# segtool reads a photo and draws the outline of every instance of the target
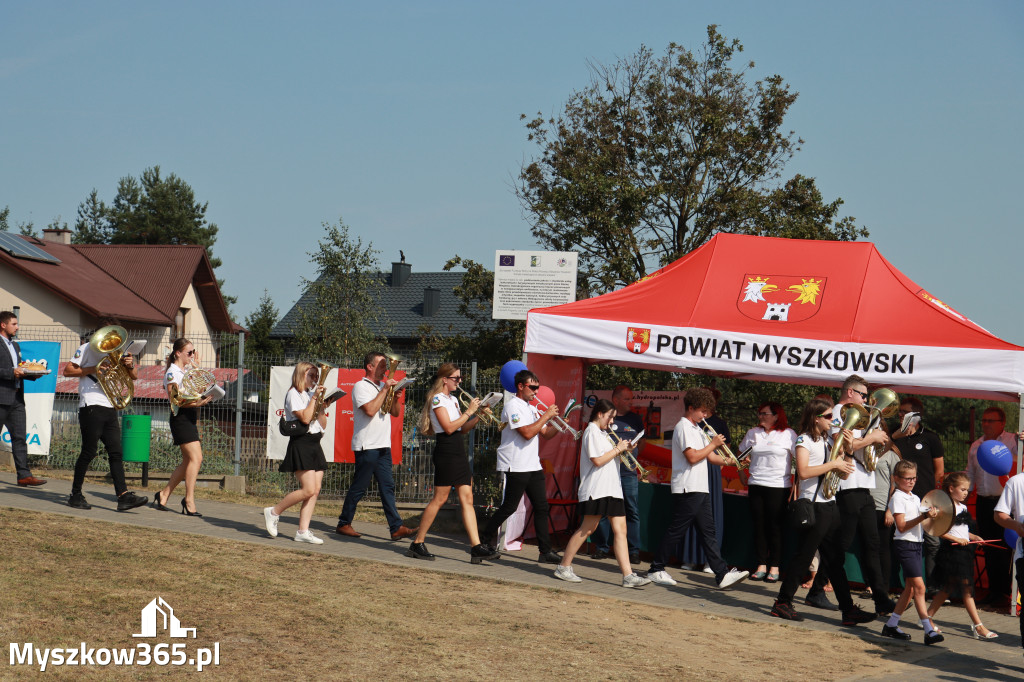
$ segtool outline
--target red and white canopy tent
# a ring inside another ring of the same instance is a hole
[[[584,365],[599,363],[765,381],[838,386],[849,374],[861,374],[870,384],[888,386],[899,392],[1021,402],[1024,391],[1024,348],[1001,340],[922,289],[886,260],[871,243],[800,240],[719,234],[704,245],[639,282],[602,296],[528,312],[525,347],[530,367],[554,389],[560,406],[570,397],[582,400]],[[543,454],[554,457],[559,474],[570,448],[566,442]]]

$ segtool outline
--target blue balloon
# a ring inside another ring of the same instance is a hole
[[[1013,530],[1007,527],[1004,531],[1004,540],[1013,552],[1015,550],[1018,539],[1018,534]]]
[[[521,371],[527,369],[526,365],[520,361],[516,360],[511,360],[504,364],[500,372],[500,383],[505,390],[511,393],[516,393],[517,388],[515,380],[515,375]]]
[[[1007,474],[1011,471],[1013,463],[1013,455],[1005,444],[997,440],[987,440],[980,444],[977,453],[978,462],[982,469],[993,476],[1002,476]]]

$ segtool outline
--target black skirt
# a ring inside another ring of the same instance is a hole
[[[169,424],[175,446],[200,441],[197,425],[198,408],[192,407],[184,407],[179,409],[177,415],[172,414],[169,418]]]
[[[324,434],[320,432],[315,434],[306,434],[289,438],[289,442],[286,454],[279,467],[279,471],[284,473],[309,470],[318,471],[326,471],[326,460],[320,442]]]
[[[934,585],[940,588],[950,596],[956,598],[962,598],[966,596],[973,596],[975,545],[956,545],[943,539],[935,558],[935,565],[931,578]]]
[[[578,507],[578,511],[581,516],[605,516],[610,517],[621,516],[625,516],[625,506],[622,498],[608,497],[597,498],[579,502]]]
[[[465,449],[465,442],[463,434],[457,432],[450,435],[442,433],[436,434],[436,442],[433,454],[433,462],[435,469],[434,487],[445,486],[471,485],[471,471]]]

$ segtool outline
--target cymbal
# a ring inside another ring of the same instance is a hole
[[[952,526],[954,518],[954,505],[948,494],[944,490],[936,489],[926,494],[921,501],[921,507],[922,513],[934,507],[939,509],[939,514],[934,518],[926,518],[921,524],[924,532],[936,537],[945,534]]]

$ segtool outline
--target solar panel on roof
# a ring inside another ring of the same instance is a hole
[[[9,253],[13,257],[52,263],[60,263],[61,261],[42,249],[29,242],[18,235],[13,234],[9,232],[0,231],[0,248]]]

